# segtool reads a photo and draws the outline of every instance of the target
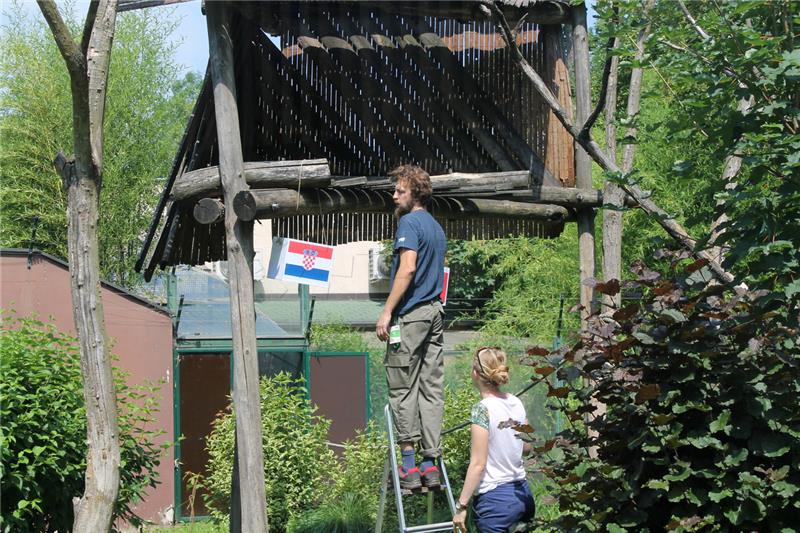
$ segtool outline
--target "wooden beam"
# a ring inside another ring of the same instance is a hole
[[[235,430],[239,462],[234,476],[239,475],[239,494],[232,494],[233,498],[239,498],[241,513],[241,530],[250,533],[264,533],[268,531],[262,442],[258,358],[256,338],[253,276],[253,223],[237,219],[233,210],[226,210],[224,226],[229,273],[233,355],[233,402],[237,417]],[[231,203],[236,194],[248,189],[245,181],[235,81],[231,8],[226,2],[208,2],[206,8],[211,69],[218,142],[221,181],[225,203]],[[231,517],[232,524],[238,522],[239,517]]]
[[[259,162],[250,162],[244,163],[244,177],[247,185],[256,188],[295,188],[299,186],[319,187],[329,185],[331,176],[327,159],[314,159],[312,160]],[[219,193],[221,184],[218,165],[183,173],[175,182],[171,192],[171,199],[175,201],[182,201],[190,198],[207,196]]]
[[[193,211],[194,219],[204,225],[216,223],[224,218],[224,204],[221,200],[214,198],[201,198],[195,205]]]
[[[173,5],[188,2],[195,0],[119,0],[118,7],[118,12],[122,12],[153,7],[158,7],[168,5]]]
[[[269,219],[295,215],[318,215],[330,213],[377,212],[392,212],[395,207],[390,193],[359,189],[321,189],[310,191],[282,189],[240,191],[234,199],[233,209],[241,220]],[[501,200],[473,198],[436,197],[431,199],[429,210],[438,218],[449,219],[495,217],[518,218],[532,218],[555,222],[564,221],[570,218],[569,210],[561,206],[539,204]]]

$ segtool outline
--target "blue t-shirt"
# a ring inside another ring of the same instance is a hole
[[[444,232],[438,222],[425,209],[409,212],[400,218],[394,243],[391,273],[391,283],[392,285],[399,265],[400,250],[405,248],[417,252],[416,270],[411,284],[401,300],[396,315],[403,315],[415,305],[421,302],[425,302],[438,298],[443,288],[444,274],[443,269],[447,244]]]

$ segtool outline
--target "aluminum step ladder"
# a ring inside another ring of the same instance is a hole
[[[384,410],[389,447],[383,473],[379,507],[376,520],[375,533],[381,533],[382,529],[386,505],[387,493],[391,483],[395,496],[398,519],[398,529],[400,533],[422,533],[452,531],[454,527],[452,521],[425,524],[416,526],[407,526],[402,499],[404,495],[421,494],[427,494],[428,500],[428,517],[431,522],[433,498],[433,492],[424,487],[419,490],[412,491],[408,490],[401,490],[396,455],[396,444],[394,434],[394,424],[388,403]],[[451,513],[455,514],[455,502],[443,459],[440,455],[438,459],[438,466],[440,470],[442,488],[445,492]]]

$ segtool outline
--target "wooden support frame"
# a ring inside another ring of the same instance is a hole
[[[224,223],[229,271],[233,356],[233,401],[236,414],[236,457],[232,487],[233,508],[238,507],[239,513],[232,512],[231,530],[261,533],[268,532],[262,444],[258,365],[253,292],[253,223],[239,220],[232,210],[226,210]],[[210,58],[220,163],[219,168],[224,197],[230,204],[236,194],[248,188],[245,181],[236,92],[230,6],[221,2],[209,2],[206,6]]]

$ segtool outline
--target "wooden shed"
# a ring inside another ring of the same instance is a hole
[[[235,87],[245,178],[253,194],[241,200],[241,213],[249,218],[272,219],[273,234],[334,244],[354,241],[391,239],[394,229],[390,185],[384,176],[391,168],[404,163],[417,163],[434,176],[433,212],[451,238],[479,239],[519,235],[553,236],[573,214],[555,204],[570,204],[569,198],[555,190],[575,187],[573,142],[513,62],[507,46],[478,2],[235,2],[231,4]],[[208,72],[138,264],[148,278],[156,268],[225,259],[225,241],[220,197],[218,137],[211,76]],[[516,43],[566,106],[573,105],[567,66],[570,38],[561,24],[570,16],[567,1],[506,1],[504,9],[510,22],[519,24]]]

